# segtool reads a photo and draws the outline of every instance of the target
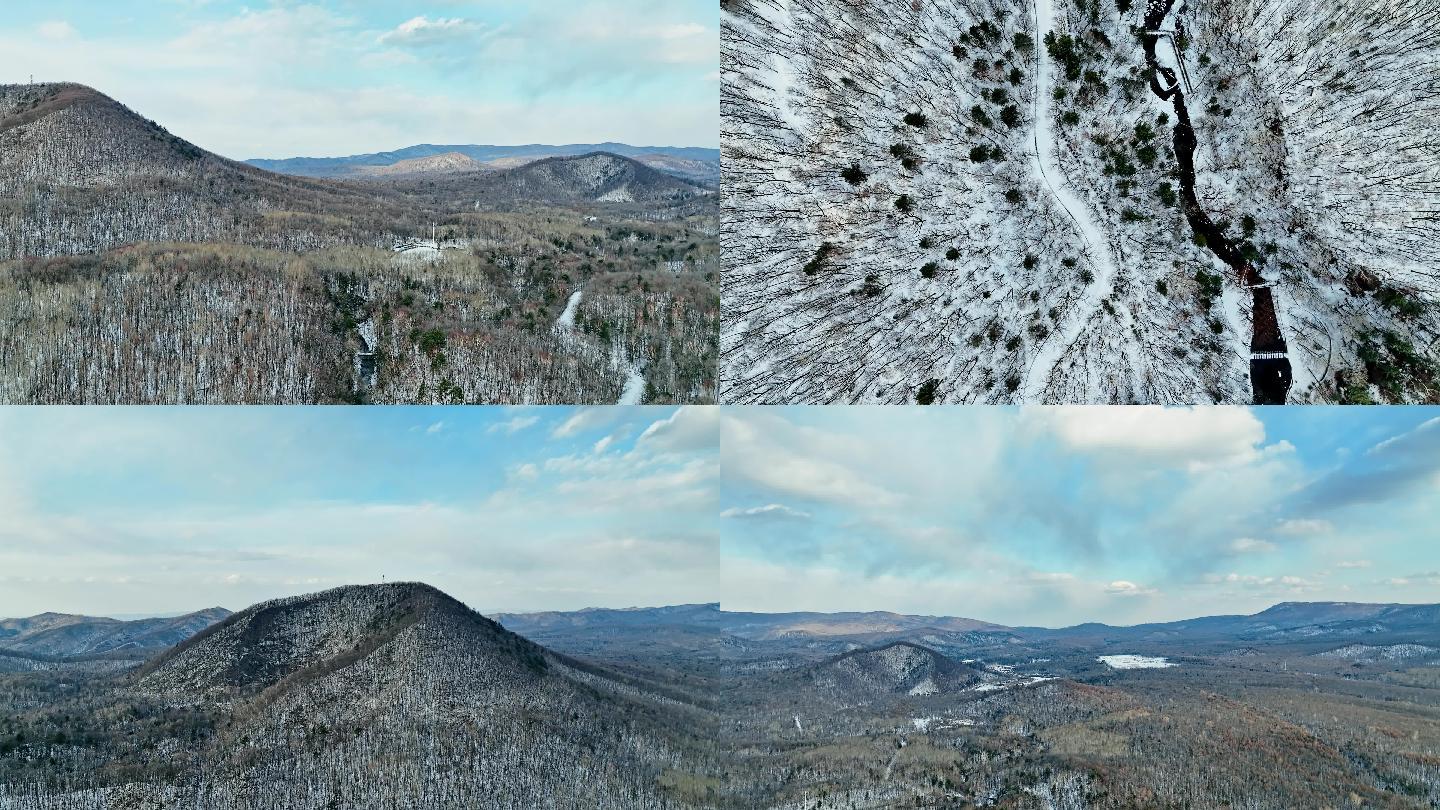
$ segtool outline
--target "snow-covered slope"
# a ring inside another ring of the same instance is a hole
[[[968,665],[952,661],[931,649],[906,642],[898,642],[880,648],[860,650],[845,654],[815,667],[807,674],[815,689],[832,694],[844,702],[864,701],[892,695],[907,695],[917,697],[954,693],[978,683],[987,678],[989,674]]]
[[[713,199],[713,192],[697,184],[664,173],[631,159],[607,153],[595,153],[586,155],[545,158],[512,169],[473,172],[427,178],[422,182],[444,194],[465,197],[488,204],[498,201],[526,200],[568,204],[589,202],[626,203],[649,205],[669,205]],[[401,183],[399,188],[414,188]]]
[[[416,583],[345,587],[253,605],[152,662],[135,674],[132,689],[139,695],[228,718],[197,756],[177,758],[168,783],[141,786],[140,795],[215,808],[258,806],[313,808],[404,804],[415,808],[470,807],[519,808],[543,807],[651,808],[687,806],[667,795],[656,777],[662,768],[686,768],[677,730],[704,722],[705,711],[608,672],[553,653],[506,630],[438,590]]]
[[[75,84],[0,85],[0,260],[30,256],[53,256],[97,252],[140,241],[224,241],[288,249],[307,249],[344,244],[382,244],[395,236],[386,229],[416,214],[414,208],[380,196],[376,190],[274,174],[220,157],[182,139],[95,89]]]
[[[369,176],[388,176],[412,174],[426,174],[471,171],[481,171],[490,167],[468,156],[458,152],[449,152],[444,154],[406,159],[384,166],[372,166],[362,167],[359,173]]]

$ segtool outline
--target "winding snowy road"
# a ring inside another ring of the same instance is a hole
[[[612,366],[624,373],[625,379],[617,405],[637,405],[642,403],[645,392],[645,380],[642,367],[638,364],[629,361],[628,356],[615,354],[611,359]],[[571,294],[564,309],[555,322],[554,328],[560,333],[569,336],[573,342],[581,340],[576,333],[575,322],[579,306],[583,296],[583,289],[577,289]]]
[[[1114,255],[1096,216],[1071,188],[1058,162],[1051,105],[1053,99],[1051,82],[1052,62],[1043,41],[1047,32],[1054,31],[1054,0],[1035,0],[1036,46],[1036,89],[1033,105],[1033,157],[1042,181],[1074,224],[1086,245],[1086,254],[1095,276],[1080,299],[1068,311],[1061,325],[1038,349],[1029,366],[1024,383],[1022,402],[1040,402],[1046,381],[1103,300],[1111,294],[1116,270]],[[1097,400],[1099,392],[1091,391],[1086,394],[1086,401]]]
[[[645,379],[639,366],[632,364],[626,368],[626,379],[618,405],[638,405],[642,403],[645,390]]]
[[[583,289],[577,289],[570,296],[564,309],[556,322],[557,327],[573,330],[577,311],[583,295]]]

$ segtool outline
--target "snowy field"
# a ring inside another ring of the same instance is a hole
[[[1126,654],[1116,655],[1100,656],[1097,660],[1105,664],[1112,669],[1117,670],[1146,669],[1160,669],[1174,667],[1178,665],[1168,661],[1165,657],[1154,657]]]
[[[975,720],[968,718],[961,718],[930,716],[932,717],[914,718],[910,722],[916,731],[922,733],[928,732],[931,728],[970,727],[976,725]]]

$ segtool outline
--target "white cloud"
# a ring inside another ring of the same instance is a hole
[[[551,432],[551,438],[567,438],[577,435],[582,432],[612,423],[615,414],[605,408],[588,407],[577,409],[563,422]]]
[[[1423,435],[1433,431],[1440,431],[1440,417],[1434,417],[1424,422],[1403,434],[1391,437],[1379,442],[1367,450],[1367,455],[1381,455],[1393,449],[1403,447],[1417,436]]]
[[[470,21],[459,18],[438,18],[431,20],[422,15],[408,20],[380,37],[378,41],[383,44],[406,47],[426,47],[453,43],[470,39],[480,31],[482,27]]]
[[[1245,537],[1247,538],[1238,538],[1231,542],[1230,547],[1231,551],[1239,554],[1258,553],[1268,553],[1276,550],[1275,544],[1264,540]]]
[[[1341,561],[1336,564],[1336,567],[1342,569],[1362,569],[1372,567],[1372,561],[1362,559],[1360,560],[1351,560]]]
[[[435,434],[441,432],[445,427],[445,421],[436,421],[427,427],[425,431],[428,434]]]
[[[715,447],[718,440],[719,422],[716,408],[709,406],[686,406],[678,409],[666,419],[657,421],[648,426],[636,443],[656,452],[691,452],[702,449]]]
[[[1105,588],[1105,593],[1123,597],[1134,597],[1154,595],[1159,591],[1127,580],[1116,580],[1108,584]]]
[[[495,433],[502,432],[508,435],[512,435],[528,428],[539,422],[540,418],[538,414],[518,414],[503,422],[494,423],[487,428],[487,433]]]
[[[1314,519],[1287,519],[1279,522],[1275,530],[1279,534],[1294,536],[1301,536],[1323,534],[1331,532],[1334,528],[1329,521]]]
[[[1432,586],[1440,586],[1440,570],[1413,574],[1400,577],[1396,577],[1385,580],[1384,584],[1395,586],[1413,586],[1417,585]]]
[[[726,554],[721,561],[721,601],[726,610],[790,611],[797,610],[838,611],[882,610],[924,615],[956,616],[1011,625],[1068,626],[1079,620],[1108,620],[1123,623],[1149,618],[1148,613],[1167,601],[1116,598],[1104,592],[1104,585],[1060,572],[1037,572],[1014,568],[992,561],[940,576],[916,576],[902,572],[861,573],[822,563],[804,567]]]
[[[580,475],[562,478],[555,485],[556,493],[566,498],[575,508],[595,510],[614,509],[633,509],[642,503],[645,510],[664,512],[713,509],[715,497],[714,484],[719,472],[714,460],[695,459],[676,465],[672,464],[651,472],[636,473],[620,466],[569,467],[588,471]],[[552,463],[553,459],[546,464],[547,473],[564,469]],[[704,522],[713,526],[715,511],[705,514]],[[612,455],[597,457],[603,461],[617,459]]]
[[[660,26],[651,29],[647,32],[661,39],[669,40],[701,36],[706,34],[709,29],[697,23],[680,23]]]
[[[44,38],[50,40],[66,40],[76,36],[78,32],[70,23],[63,21],[47,21],[39,25],[38,32]]]
[[[1099,454],[1113,454],[1122,461],[1138,461],[1183,469],[1202,470],[1213,466],[1242,464],[1256,459],[1265,436],[1264,425],[1246,408],[1216,406],[1172,407],[1150,406],[1107,407],[1081,406],[1026,407],[1021,418],[1034,429],[1047,432],[1072,449]]]
[[[746,508],[733,507],[723,510],[720,514],[721,518],[775,518],[804,520],[812,517],[809,513],[780,504],[773,503],[768,505]]]
[[[721,452],[727,476],[798,497],[842,503],[859,508],[890,505],[898,501],[899,497],[881,485],[871,482],[863,469],[867,456],[862,444],[845,437],[813,428],[797,426],[776,415],[750,409],[742,417],[733,412],[721,415]]]
[[[312,63],[330,56],[343,46],[343,34],[355,24],[355,20],[338,15],[317,5],[304,4],[292,6],[276,6],[262,10],[244,9],[237,15],[221,20],[203,22],[188,29],[158,49],[166,54],[183,56],[211,67],[271,68],[302,62]],[[132,52],[136,50],[133,45],[121,45],[124,49]]]
[[[1207,583],[1233,585],[1248,589],[1260,590],[1267,593],[1296,594],[1315,590],[1321,587],[1319,583],[1311,579],[1295,575],[1251,575],[1232,572],[1224,575],[1208,575],[1204,578]]]

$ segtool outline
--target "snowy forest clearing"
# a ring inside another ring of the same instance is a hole
[[[1177,664],[1170,662],[1164,657],[1156,657],[1128,654],[1100,656],[1096,659],[1113,670],[1147,669],[1163,669],[1177,666]]]

